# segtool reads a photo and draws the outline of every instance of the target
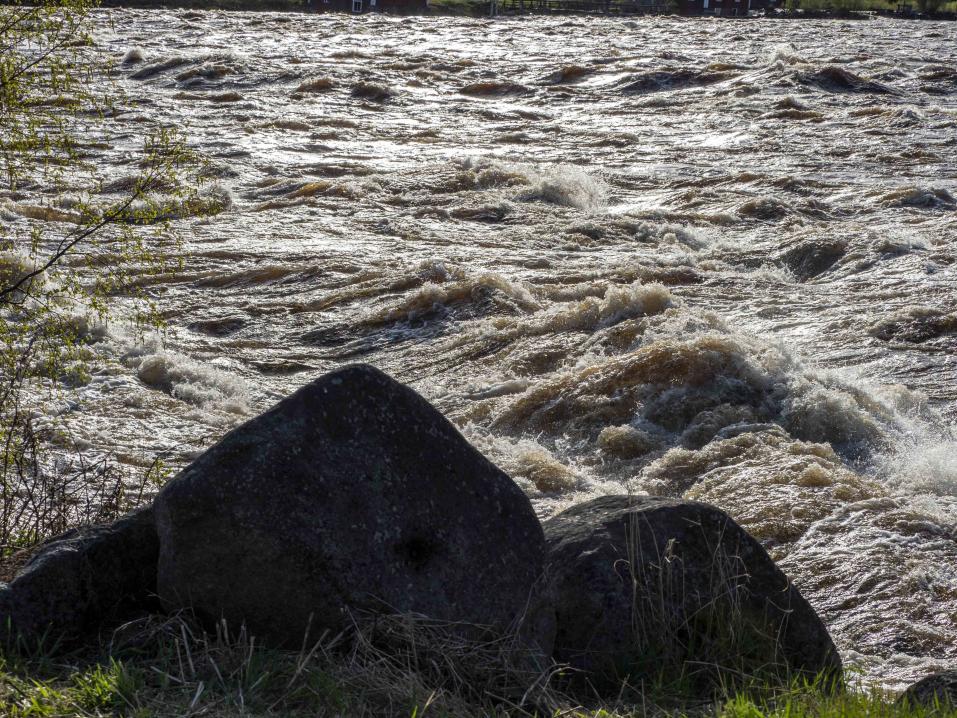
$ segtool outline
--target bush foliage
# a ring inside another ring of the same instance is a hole
[[[109,124],[121,110],[122,96],[109,84],[109,66],[93,43],[91,0],[44,0],[36,5],[0,5],[0,250],[0,550],[5,553],[76,525],[110,518],[135,500],[114,464],[102,456],[83,456],[53,420],[36,421],[60,394],[89,380],[91,366],[102,359],[92,347],[105,336],[109,321],[126,321],[140,331],[161,325],[157,308],[136,277],[165,272],[182,262],[182,250],[170,223],[175,219],[222,210],[221,199],[203,192],[204,165],[177,130],[156,124],[141,140],[143,149],[127,177],[110,181],[117,168],[98,165],[96,151],[109,137]]]

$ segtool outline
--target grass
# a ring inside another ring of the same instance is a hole
[[[119,628],[96,654],[79,654],[55,659],[48,655],[0,656],[0,714],[6,718],[39,718],[125,716],[133,718],[168,718],[188,716],[312,717],[323,716],[424,718],[460,718],[537,716],[559,718],[637,718],[641,716],[667,716],[695,718],[927,718],[957,713],[899,706],[879,692],[826,693],[806,684],[770,690],[759,685],[703,704],[650,693],[630,702],[584,708],[543,684],[525,690],[524,701],[511,691],[510,676],[484,644],[472,658],[484,664],[484,672],[467,661],[443,661],[422,642],[410,652],[384,652],[370,634],[363,632],[349,645],[335,639],[306,644],[298,651],[276,651],[263,647],[242,631],[233,636],[222,626],[209,635],[182,617],[144,619]],[[447,657],[463,658],[460,646],[452,653],[442,644]]]
[[[111,657],[101,663],[49,666],[40,675],[27,664],[0,661],[0,714],[10,718],[130,716],[136,718],[159,718],[187,716],[399,716],[410,718],[429,716],[466,718],[484,716],[561,716],[565,718],[637,718],[641,716],[740,718],[924,718],[957,714],[895,705],[879,693],[846,693],[834,696],[800,689],[768,698],[738,694],[706,706],[670,707],[653,704],[591,708],[569,706],[546,712],[496,705],[492,700],[451,707],[440,686],[431,691],[416,676],[408,676],[408,682],[361,687],[346,666],[329,665],[323,658],[303,669],[300,655],[254,651],[250,654],[218,655],[217,662],[188,666],[185,647],[178,656],[184,661],[182,673],[174,655]],[[205,653],[196,653],[192,658],[206,661]]]
[[[899,4],[897,0],[801,0],[799,7],[803,10],[814,11],[896,11]],[[941,5],[937,11],[942,13],[957,12],[957,2],[950,2]],[[908,0],[914,11],[918,11],[918,4],[916,0]]]
[[[540,704],[554,703],[556,694],[534,680],[539,674],[508,663],[509,647],[498,641],[484,642],[457,637],[441,624],[412,616],[385,617],[354,632],[348,642],[339,637],[326,637],[313,643],[305,641],[299,651],[278,651],[263,646],[243,631],[231,634],[223,624],[208,634],[183,616],[163,618],[151,617],[120,627],[96,654],[89,652],[57,659],[43,653],[25,657],[10,654],[0,659],[0,714],[6,718],[119,715],[139,718],[194,715],[217,716],[424,716],[510,715],[502,706],[516,706],[532,697]]]
[[[726,701],[716,715],[722,718],[927,718],[931,716],[952,716],[957,714],[954,710],[937,710],[899,705],[890,702],[880,693],[856,693],[850,692],[833,696],[798,691],[779,697],[775,701],[754,700],[744,696],[737,696]]]

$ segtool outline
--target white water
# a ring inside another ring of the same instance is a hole
[[[234,425],[324,371],[350,361],[369,361],[418,388],[528,491],[543,516],[595,494],[634,491],[686,496],[719,504],[763,541],[827,621],[846,659],[869,681],[895,688],[934,669],[957,666],[957,318],[957,24],[886,21],[725,22],[702,19],[526,18],[500,21],[113,10],[102,14],[96,47],[119,63],[113,78],[130,103],[109,125],[100,160],[118,192],[133,172],[131,144],[143,123],[175,123],[213,160],[229,210],[209,220],[179,224],[190,253],[182,273],[148,281],[170,320],[169,334],[146,342],[115,327],[90,334],[106,365],[59,413],[83,445],[139,467],[156,455],[180,465]],[[11,227],[69,218],[35,209],[57,198],[10,198],[2,211]]]

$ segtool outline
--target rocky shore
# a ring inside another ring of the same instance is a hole
[[[9,586],[0,584],[0,606],[8,653],[65,652],[93,643],[122,624],[151,616],[190,615],[207,630],[249,635],[273,649],[293,649],[333,635],[344,650],[371,631],[388,637],[385,650],[407,651],[411,634],[380,629],[398,618],[415,622],[458,646],[498,646],[510,705],[536,711],[547,687],[584,706],[628,693],[637,701],[647,686],[666,684],[704,702],[718,691],[755,681],[786,686],[797,680],[814,682],[826,692],[843,690],[842,662],[823,622],[760,544],[721,510],[703,503],[628,495],[596,497],[541,523],[524,493],[418,394],[370,366],[352,365],[321,377],[230,433],[168,483],[151,504],[109,526],[78,529],[46,542]],[[932,706],[954,698],[957,681],[946,675],[925,679],[901,699]]]

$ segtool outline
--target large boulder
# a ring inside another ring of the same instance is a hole
[[[898,698],[898,705],[914,708],[921,707],[932,712],[942,711],[950,714],[957,706],[957,670],[951,670],[929,675],[907,688]]]
[[[607,496],[574,506],[544,523],[548,551],[547,572],[554,586],[557,628],[554,658],[576,669],[574,683],[586,684],[589,692],[618,693],[625,681],[635,687],[646,681],[674,681],[689,689],[706,691],[744,675],[786,676],[823,673],[838,681],[842,666],[836,649],[819,617],[758,543],[720,509],[701,503],[653,497]]]
[[[74,529],[46,542],[9,585],[0,584],[0,616],[4,640],[29,650],[42,646],[46,650],[69,647],[104,627],[137,613],[157,609],[156,592],[156,575],[159,546],[151,508],[145,508],[121,519],[109,526],[96,526]]]
[[[370,366],[354,365],[323,376],[230,433],[165,486],[155,501],[160,547],[157,591],[168,609],[190,608],[201,618],[246,624],[250,631],[275,646],[301,646],[308,627],[312,636],[349,629],[356,617],[381,612],[416,613],[438,620],[505,629],[516,626],[529,604],[544,564],[544,534],[527,497],[506,475],[470,446],[448,421],[415,392]],[[536,612],[535,635],[526,637],[544,651],[550,650],[549,621]]]

